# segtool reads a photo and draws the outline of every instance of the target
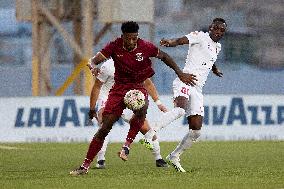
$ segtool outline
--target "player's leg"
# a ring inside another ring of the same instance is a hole
[[[186,150],[192,146],[193,142],[195,142],[198,138],[200,135],[200,130],[202,126],[202,122],[203,118],[201,115],[192,115],[188,117],[189,128],[190,126],[189,132],[184,136],[182,140],[178,145],[175,150],[171,153],[171,156],[174,157],[179,158],[182,153]]]
[[[71,175],[75,176],[87,173],[90,166],[94,158],[101,149],[103,145],[106,136],[107,136],[111,129],[114,123],[118,120],[120,116],[113,114],[104,114],[102,120],[102,125],[94,136],[89,146],[85,159],[82,164],[78,169],[74,169],[76,170],[70,172]]]
[[[101,149],[103,145],[105,138],[108,134],[112,128],[113,124],[119,119],[125,106],[123,102],[123,100],[124,94],[121,94],[120,90],[113,90],[109,95],[103,113],[102,120],[102,124],[95,135],[94,136],[89,146],[86,157],[82,164],[79,168],[75,170],[70,172],[70,174],[75,176],[87,173],[91,163],[92,162],[94,158]]]
[[[181,82],[179,78],[176,78],[173,82],[173,90],[174,96],[173,96],[175,100],[174,101],[175,108],[174,108],[170,111],[163,114],[160,120],[154,126],[153,124],[153,129],[157,131],[162,128],[166,126],[175,120],[183,116],[185,113],[187,106],[187,100],[189,97],[188,90],[189,92],[189,86],[188,86],[182,82]]]
[[[152,127],[156,132],[160,130],[168,125],[174,121],[185,115],[185,111],[184,109],[179,107],[176,107],[165,113],[162,113],[159,120],[152,124],[153,125]]]
[[[183,138],[176,148],[168,157],[170,160],[178,162],[181,155],[184,151],[192,146],[192,143],[196,141],[200,135],[200,130],[202,126],[203,117],[204,113],[203,100],[203,96],[200,89],[198,92],[198,88],[192,87],[190,89],[190,95],[188,111],[188,117],[189,131]],[[184,169],[181,169],[181,172],[184,172]],[[177,163],[177,164],[181,165],[178,163]],[[179,171],[177,168],[176,169]]]
[[[154,134],[148,140],[152,142],[145,141],[144,139],[141,139],[139,142],[143,144],[147,149],[151,149],[153,154],[155,158],[157,168],[158,167],[168,167],[167,163],[163,160],[160,154],[160,147],[159,142],[156,135],[154,130],[150,128],[148,121],[145,119],[144,123],[141,128],[140,131],[144,136],[152,132],[154,132]],[[122,116],[121,116],[124,121],[128,123],[129,123],[133,115],[133,113],[131,110],[127,109],[126,108],[123,112]]]
[[[150,127],[148,122],[146,118],[144,122],[144,123],[141,128],[140,131],[144,136],[144,138],[140,139],[139,142],[141,144],[146,148],[150,150],[153,150],[154,147],[152,143],[155,140],[157,140],[156,132],[151,128]]]
[[[144,145],[147,149],[151,149],[151,150],[156,162],[156,166],[159,167],[168,167],[167,163],[164,161],[160,153],[160,147],[158,139],[156,135],[155,135],[150,139],[151,141],[151,143],[150,143],[147,140],[141,139],[139,142]],[[148,121],[146,119],[143,125],[140,130],[140,131],[144,136],[152,130],[149,125]],[[147,146],[151,145],[151,148]],[[148,143],[150,144],[146,144]]]
[[[174,99],[179,98],[177,99],[181,98],[185,99],[184,102],[186,102],[185,104],[181,104],[181,103],[177,105],[175,103],[175,108],[167,112],[162,114],[159,120],[160,121],[154,122],[156,123],[151,124],[151,128],[157,131],[163,128],[168,125],[175,120],[185,115],[185,112],[187,107],[187,100],[189,97],[188,92],[189,86],[188,86],[179,80],[179,78],[177,78],[173,81],[173,85]],[[144,136],[151,138],[155,133],[148,133]]]
[[[140,109],[136,111],[133,111],[134,114],[129,123],[130,123],[130,128],[128,134],[126,138],[126,141],[123,146],[121,150],[118,154],[121,159],[125,161],[129,160],[128,159],[128,157],[130,146],[136,137],[141,128],[144,123],[146,116],[149,102],[147,98],[145,100],[145,105]]]
[[[175,171],[182,172],[186,172],[182,167],[180,163],[180,161],[179,156],[175,155],[177,156],[172,155],[175,150],[173,152],[169,154],[166,158],[170,165],[171,165],[177,170]],[[174,100],[174,105],[177,107],[179,107],[185,110],[188,110],[188,98],[187,98],[184,96],[177,96]],[[184,139],[187,140],[187,134],[181,142],[180,142],[176,148],[176,150],[179,146],[183,146],[184,140]]]
[[[105,155],[108,143],[109,143],[109,137],[108,134],[105,138],[104,142],[100,151],[98,152],[97,157],[97,161],[96,168],[100,169],[104,169],[105,167]],[[98,119],[98,124],[100,128],[102,124],[102,114],[104,110],[104,108],[102,108],[98,111],[97,115]]]
[[[138,141],[148,149],[152,150],[153,149],[153,145],[152,145],[151,141],[154,140],[153,138],[155,134],[155,131],[148,126],[148,123],[146,119],[145,120],[140,130],[140,131],[144,136],[145,139],[142,139]],[[125,109],[123,112],[122,117],[121,115],[122,119],[126,122],[129,123],[133,116],[134,115],[132,111],[128,109]]]

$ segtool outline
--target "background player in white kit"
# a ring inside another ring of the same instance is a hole
[[[214,64],[221,49],[221,44],[218,42],[225,33],[227,25],[224,19],[220,18],[215,18],[209,27],[209,32],[193,32],[180,38],[172,39],[163,39],[159,42],[161,46],[172,47],[185,44],[189,44],[188,52],[183,72],[192,74],[196,76],[197,80],[195,86],[186,85],[177,78],[173,81],[174,103],[176,107],[181,107],[186,111],[189,127],[189,131],[183,138],[174,151],[169,154],[166,159],[171,163],[178,172],[186,172],[180,164],[180,155],[187,149],[191,147],[192,143],[198,139],[202,125],[204,113],[202,89],[207,79],[208,75],[211,69],[216,76],[222,77],[222,73]]]
[[[114,75],[115,69],[113,60],[110,59],[105,62],[101,66],[97,75],[96,76],[96,80],[91,92],[90,101],[90,106],[89,117],[91,120],[94,116],[98,121],[99,125],[101,124],[102,120],[102,114],[104,110],[105,104],[107,100],[109,92],[112,87],[114,83]],[[145,122],[140,131],[146,138],[146,140],[140,140],[146,147],[151,149],[156,161],[156,167],[168,167],[167,163],[163,160],[160,154],[160,146],[154,131],[150,128],[146,119]],[[166,112],[167,110],[165,106],[160,102],[158,94],[154,85],[150,79],[148,79],[144,83],[145,87],[156,104],[161,111]],[[105,168],[105,155],[107,146],[109,141],[109,137],[107,136],[101,149],[98,154],[96,168]],[[131,110],[125,109],[122,115],[123,120],[129,123],[129,121],[133,114]],[[175,118],[170,119],[166,119],[167,122],[170,122],[180,117],[184,114],[184,109],[180,109],[174,114]]]

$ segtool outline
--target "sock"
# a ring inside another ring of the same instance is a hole
[[[154,130],[155,129],[150,128],[150,129],[144,136],[144,137],[147,141],[151,142],[153,138],[156,133]]]
[[[200,130],[190,130],[183,138],[181,142],[180,142],[176,148],[171,154],[171,156],[178,157],[187,149],[191,147],[193,142],[195,142],[200,135]]]
[[[105,155],[108,143],[109,143],[109,136],[106,136],[106,137],[102,146],[101,150],[98,152],[97,157],[97,161],[101,160],[105,160]]]
[[[141,128],[143,124],[145,119],[140,119],[134,116],[130,121],[130,127],[124,146],[130,147],[131,144],[134,140]]]
[[[91,166],[90,165],[94,158],[100,150],[102,146],[104,141],[101,141],[94,138],[96,137],[94,137],[91,142],[89,146],[89,148],[85,159],[82,165],[80,165],[86,169],[87,169]]]
[[[158,139],[157,139],[153,141],[152,140],[153,148],[152,153],[154,156],[155,160],[162,159],[162,156],[160,154],[160,147]]]
[[[185,110],[181,108],[177,107],[176,107],[171,110],[167,112],[162,114],[161,119],[157,122],[153,124],[153,129],[156,131],[158,131],[163,128],[170,124],[172,122],[184,115],[185,115]]]
[[[198,141],[197,140],[200,136],[201,135],[200,130],[190,130],[192,131],[192,135],[191,138],[192,136],[192,141],[194,142]]]

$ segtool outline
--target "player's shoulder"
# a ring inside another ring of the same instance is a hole
[[[109,42],[109,44],[117,46],[117,45],[122,44],[122,38],[118,37],[119,38],[116,38]]]
[[[201,31],[195,31],[191,32],[187,35],[196,36],[204,36],[207,34],[205,32]]]
[[[155,46],[153,43],[147,40],[146,40],[139,38],[138,40],[138,44],[145,46]]]

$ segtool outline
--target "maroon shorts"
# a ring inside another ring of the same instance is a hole
[[[124,103],[124,97],[126,93],[130,90],[135,89],[139,90],[145,95],[145,99],[148,99],[148,93],[147,91],[142,84],[114,84],[112,88],[109,93],[108,97],[104,110],[103,115],[110,114],[114,114],[120,117],[121,116],[123,111],[126,107],[126,106]]]

